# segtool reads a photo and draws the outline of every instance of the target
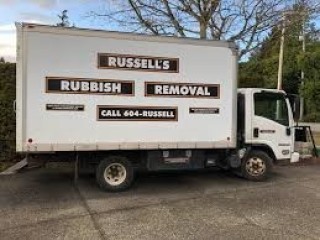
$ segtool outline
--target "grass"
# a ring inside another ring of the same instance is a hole
[[[314,133],[314,137],[315,143],[316,146],[320,146],[320,133]]]
[[[313,133],[315,142],[315,145],[319,147],[317,149],[318,153],[318,156],[320,156],[320,132],[315,132],[317,133]]]
[[[1,163],[0,161],[0,172],[4,171],[7,167],[8,166],[4,163]]]
[[[0,172],[4,171],[5,170],[15,164],[12,162],[0,162]]]

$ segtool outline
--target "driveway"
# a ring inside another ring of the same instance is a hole
[[[90,175],[81,176],[77,186],[73,185],[72,172],[60,169],[40,169],[28,171],[11,176],[0,176],[0,239],[114,239],[118,240],[133,239],[145,240],[169,239],[319,239],[320,233],[320,165],[296,167],[289,166],[281,167],[276,167],[274,175],[267,182],[259,183],[250,182],[237,178],[230,174],[215,170],[210,171],[175,173],[149,174],[140,175],[132,189],[126,192],[113,194],[103,192],[96,186],[94,176]]]

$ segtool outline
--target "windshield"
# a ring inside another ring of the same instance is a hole
[[[289,126],[288,108],[287,105],[284,94],[278,93],[274,93],[262,92],[260,93],[256,93],[254,94],[254,98],[255,108],[254,106],[255,114],[256,116],[260,116],[269,119],[285,126]]]

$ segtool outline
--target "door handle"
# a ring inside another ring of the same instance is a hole
[[[259,128],[254,128],[253,131],[253,136],[256,138],[260,137],[259,136]]]
[[[288,127],[286,129],[286,135],[289,136],[291,135],[291,129],[292,128]]]

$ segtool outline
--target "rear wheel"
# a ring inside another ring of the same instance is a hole
[[[272,159],[265,152],[261,151],[253,150],[242,160],[241,167],[241,175],[245,178],[249,180],[256,181],[262,181],[266,179],[269,175],[272,170]]]
[[[96,178],[97,182],[102,189],[108,191],[116,192],[121,191],[128,189],[132,185],[134,177],[134,172],[131,163],[127,158],[119,156],[113,156],[101,161],[98,166],[96,172]]]

